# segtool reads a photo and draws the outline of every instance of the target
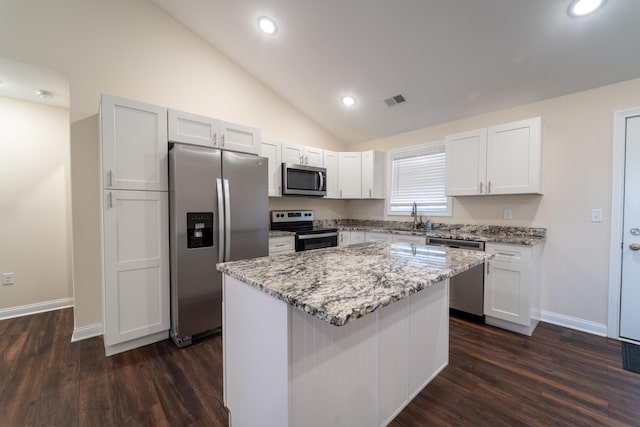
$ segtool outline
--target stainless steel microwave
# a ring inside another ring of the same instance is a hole
[[[326,195],[326,168],[286,163],[282,163],[282,195],[313,196],[322,197]]]

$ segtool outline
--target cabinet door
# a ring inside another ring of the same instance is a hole
[[[404,235],[394,235],[392,240],[393,242],[404,243],[419,244],[423,244],[423,246],[426,242],[426,238],[424,236]]]
[[[323,150],[323,162],[327,172],[326,175],[326,187],[327,191],[326,198],[339,198],[339,162],[338,153],[331,151]]]
[[[294,236],[284,236],[282,237],[275,237],[269,238],[269,255],[278,255],[290,253],[295,253],[295,240]]]
[[[339,188],[340,198],[345,198],[358,199],[362,197],[361,178],[361,152],[341,152],[339,155]]]
[[[531,265],[492,260],[486,263],[485,276],[484,314],[490,316],[525,326],[530,326],[531,318],[530,294],[531,288]]]
[[[351,243],[350,238],[351,232],[349,231],[339,231],[338,242],[339,246],[349,246]]]
[[[282,163],[300,164],[304,164],[304,146],[300,145],[283,142],[282,145]]]
[[[240,152],[257,155],[260,151],[261,137],[261,133],[259,129],[228,122],[220,122],[220,131],[221,135],[220,144],[220,148]]]
[[[169,268],[168,245],[168,192],[132,191],[114,191],[106,190],[103,215],[104,225],[105,300],[104,304],[105,332],[104,337],[106,345],[112,345],[164,331],[169,330]]]
[[[367,151],[362,153],[362,191],[361,189],[362,198],[384,198],[384,153],[377,151]]]
[[[101,127],[103,188],[116,189],[163,191],[168,191],[168,173],[167,110],[161,107],[102,94],[100,111]]]
[[[263,140],[261,146],[261,156],[268,158],[268,193],[270,197],[281,197],[282,166],[281,155],[281,142],[277,141],[267,141]]]
[[[486,190],[486,164],[487,136],[486,129],[480,129],[478,130],[452,135],[446,137],[446,192],[447,196],[456,196],[485,194]]]
[[[179,142],[203,146],[214,147],[218,147],[219,133],[219,121],[215,119],[190,113],[169,109],[168,112],[168,139],[172,142]]]
[[[304,156],[304,160],[306,165],[310,166],[321,167],[326,167],[324,164],[324,158],[323,154],[324,150],[322,149],[311,147],[305,147]]]
[[[538,117],[530,119],[501,125],[488,128],[487,153],[487,194],[508,194],[541,193],[541,119]]]
[[[350,243],[351,245],[365,242],[365,232],[363,231],[351,231],[350,234]]]

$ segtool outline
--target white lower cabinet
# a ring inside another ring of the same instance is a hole
[[[283,236],[279,237],[273,237],[269,238],[269,256],[286,254],[295,252],[295,243],[294,236]]]
[[[366,242],[377,241],[384,241],[391,242],[393,238],[393,235],[389,233],[373,232],[366,232],[365,236],[365,240]]]
[[[170,325],[169,314],[169,285],[168,192],[160,192],[117,190],[105,190],[103,203],[104,247],[104,341],[107,355],[116,353],[167,338]]]
[[[350,236],[351,238],[351,232],[349,231],[339,231],[338,234],[338,245],[341,246],[349,246],[351,241]]]
[[[363,231],[351,231],[350,234],[350,243],[351,245],[355,244],[364,243],[365,241],[365,232]]]
[[[492,253],[496,256],[485,264],[484,309],[486,323],[492,325],[530,336],[534,331],[539,319],[539,275],[542,245],[530,246],[499,244],[488,243],[484,249],[488,252]]]

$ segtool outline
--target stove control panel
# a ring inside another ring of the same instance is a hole
[[[313,211],[309,210],[288,210],[286,211],[271,211],[271,223],[293,222],[313,221],[314,219]]]

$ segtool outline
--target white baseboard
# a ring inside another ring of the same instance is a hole
[[[73,307],[73,297],[65,298],[37,303],[2,309],[0,309],[0,320],[8,319],[18,317],[56,310],[66,308]]]
[[[103,327],[102,323],[97,323],[75,328],[72,335],[71,342],[74,342],[102,335],[103,333]]]
[[[540,320],[549,323],[592,334],[605,337],[607,334],[607,325],[582,319],[564,315],[541,310],[540,313]]]

